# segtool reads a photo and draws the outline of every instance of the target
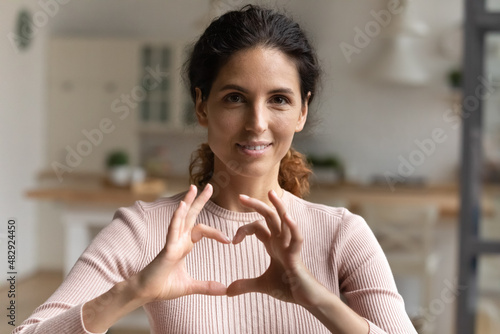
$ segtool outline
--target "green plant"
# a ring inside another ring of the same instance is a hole
[[[313,155],[309,155],[306,160],[314,167],[330,168],[335,170],[342,171],[343,169],[343,165],[339,158],[335,156],[329,156],[321,157]]]
[[[451,70],[448,74],[448,81],[451,87],[454,88],[460,88],[462,84],[462,71],[459,69],[453,69],[455,70]]]
[[[124,151],[118,150],[116,151],[110,152],[107,157],[107,159],[106,164],[108,168],[112,168],[113,167],[127,165],[129,162],[129,157],[127,153]]]

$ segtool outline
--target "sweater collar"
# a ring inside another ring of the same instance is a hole
[[[204,209],[217,216],[221,218],[229,220],[236,221],[250,222],[258,220],[264,220],[263,216],[256,212],[242,212],[232,211],[224,208],[216,204],[211,200],[210,200],[205,204]],[[282,199],[288,211],[293,196],[292,194],[285,190],[284,189]]]

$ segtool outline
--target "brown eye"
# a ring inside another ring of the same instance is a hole
[[[289,104],[290,102],[286,97],[282,96],[276,96],[272,98],[272,103],[276,104],[281,105]]]
[[[244,102],[243,97],[239,94],[230,94],[226,96],[225,96],[224,100],[225,102],[234,103],[240,103]]]

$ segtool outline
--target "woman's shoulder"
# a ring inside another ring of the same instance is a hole
[[[347,213],[351,213],[344,207],[336,206],[332,206],[321,203],[316,203],[303,198],[298,197],[289,192],[285,191],[284,198],[287,203],[292,210],[302,212],[309,214],[321,215],[325,216],[329,216],[334,219],[338,219],[342,220]]]
[[[158,210],[167,209],[173,209],[177,208],[180,202],[184,197],[187,191],[185,191],[172,195],[168,195],[162,196],[153,201],[148,202],[140,200],[136,201],[135,205],[137,205],[146,213]]]
[[[359,215],[350,211],[348,208],[339,206],[333,206],[325,204],[312,202],[294,195],[286,191],[286,198],[285,198],[290,210],[296,213],[296,215],[316,221],[335,223],[345,228],[351,225],[365,225],[366,221]]]
[[[155,222],[159,222],[163,223],[165,220],[169,221],[168,217],[173,214],[186,192],[182,192],[174,195],[160,197],[153,201],[146,202],[148,201],[137,200],[132,204],[128,206],[119,207],[115,212],[113,219],[117,221],[117,224],[121,222],[127,225],[133,225],[139,229],[143,229]]]

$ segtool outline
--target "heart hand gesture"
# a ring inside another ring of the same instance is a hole
[[[195,280],[186,272],[185,259],[186,255],[190,253],[195,243],[205,237],[213,239],[222,243],[229,244],[230,240],[221,232],[211,227],[201,224],[194,226],[197,217],[201,210],[212,194],[212,187],[209,183],[197,198],[197,189],[192,185],[174,213],[169,226],[165,246],[152,262],[141,271],[131,278],[132,283],[141,299],[147,302],[172,299],[186,295],[192,294],[225,295],[227,288],[221,283],[213,281],[201,281]]]
[[[302,262],[300,255],[303,239],[296,222],[286,213],[285,208],[281,200],[274,191],[270,191],[268,195],[271,202],[276,209],[270,207],[261,201],[244,195],[240,195],[241,202],[246,206],[252,208],[265,217],[266,227],[260,220],[240,227],[233,239],[234,244],[242,242],[245,236],[254,234],[264,245],[271,258],[270,266],[261,276],[251,279],[243,279],[233,282],[227,289],[227,296],[233,296],[249,292],[256,292],[265,293],[284,301],[298,304],[306,307],[314,304],[320,299],[326,288],[317,281]]]

